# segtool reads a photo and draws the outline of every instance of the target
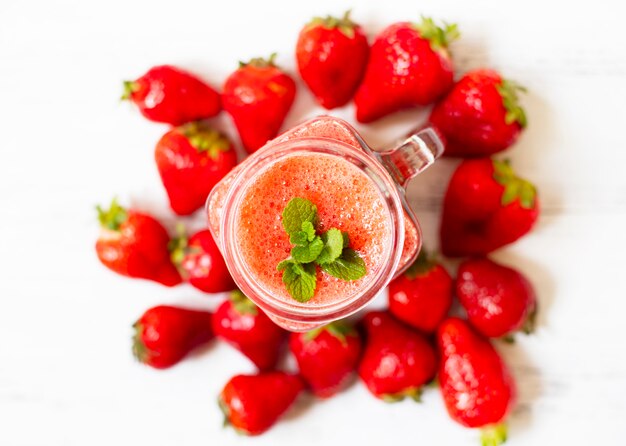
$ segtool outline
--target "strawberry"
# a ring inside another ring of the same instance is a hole
[[[529,182],[518,177],[507,161],[500,161],[487,159],[466,160],[462,162],[452,176],[444,199],[443,212],[440,232],[442,252],[447,256],[483,255],[515,241],[531,230],[539,216],[539,203],[535,187]]]
[[[219,306],[213,317],[213,327],[217,336],[223,339],[246,355],[260,370],[268,370],[274,368],[280,356],[282,343],[287,333],[272,322],[266,314],[244,295],[238,289],[231,293],[230,297]]]
[[[221,392],[217,402],[225,417],[225,423],[229,424],[239,433],[247,435],[258,435],[269,429],[290,407],[304,388],[303,381],[297,376],[278,371],[260,373],[255,375],[237,375],[230,379]]]
[[[353,96],[363,76],[367,62],[369,51],[367,39],[361,27],[350,20],[349,16],[350,10],[341,19],[330,16],[324,18],[316,17],[301,30],[296,46],[296,57],[299,73],[319,103],[328,110],[345,105]]]
[[[207,197],[214,185],[222,179],[237,163],[237,155],[230,141],[223,135],[201,122],[193,122],[173,129],[167,132],[156,145],[155,158],[159,173],[169,198],[171,208],[179,215],[188,215],[205,205]]]
[[[438,378],[442,395],[448,412],[452,419],[467,427],[476,428],[483,428],[483,445],[494,446],[506,441],[506,430],[503,421],[511,409],[514,403],[516,391],[513,379],[505,364],[497,352],[488,341],[472,330],[466,322],[457,318],[449,318],[442,323],[437,332],[437,337],[440,359]]]
[[[220,96],[215,90],[193,75],[176,67],[168,65],[154,67],[136,80],[124,82],[124,93],[121,99],[132,101],[139,109],[143,116],[152,121],[170,124],[176,126],[189,122],[213,117],[219,113],[221,109]]]
[[[224,259],[209,230],[201,230],[188,239],[181,229],[179,236],[172,241],[172,260],[181,273],[182,277],[194,287],[208,293],[216,293],[230,291],[235,288],[234,282],[226,266]]]
[[[453,285],[452,279],[444,267],[428,257],[423,248],[416,262],[402,275],[393,280],[389,286],[389,311],[399,320],[425,333],[431,333],[435,331],[439,324],[446,316],[452,303]]]
[[[96,244],[96,251],[99,259],[106,267],[119,274],[130,277],[152,280],[167,286],[173,286],[179,284],[182,280],[176,268],[171,261],[168,246],[170,239],[166,230],[157,220],[150,216],[133,210],[127,210],[119,205],[114,199],[109,210],[105,210],[98,206],[98,216],[102,230]]]
[[[486,337],[500,337],[509,335],[513,332],[520,329],[527,333],[531,332],[533,328],[536,305],[536,298],[532,285],[522,274],[515,270],[485,258],[468,259],[460,265],[456,283],[456,293],[462,306],[466,309],[468,320],[477,331]]]
[[[355,95],[356,115],[358,121],[364,123],[371,122],[389,114],[405,108],[428,105],[447,93],[453,83],[453,65],[448,49],[448,44],[459,36],[456,25],[447,25],[443,28],[438,27],[432,19],[424,18],[420,24],[404,22],[396,23],[383,30],[376,38],[372,46],[369,60],[363,80]]]
[[[451,90],[433,109],[429,121],[438,128],[446,140],[445,154],[450,156],[473,157],[488,156],[508,148],[516,141],[527,122],[525,112],[519,105],[518,92],[526,90],[512,81],[504,79],[494,70],[476,70],[466,74],[455,84]]]
[[[274,63],[275,54],[272,54],[268,60],[256,58],[247,63],[240,63],[240,67],[228,77],[225,83],[222,98],[224,108],[231,116],[237,128],[243,145],[250,154],[263,146],[266,142],[277,135],[285,118],[293,103],[295,97],[296,85],[292,78],[278,68]]]
[[[361,341],[357,331],[351,326],[341,321],[337,321],[330,324],[305,333],[291,333],[289,344],[291,351],[295,357],[300,370],[300,374],[307,382],[312,392],[318,397],[327,398],[339,392],[356,369],[361,351]]]
[[[362,359],[358,369],[358,374],[371,393],[375,396],[389,402],[399,401],[408,396],[419,402],[421,387],[434,378],[436,369],[436,358],[434,349],[424,336],[411,330],[393,318],[389,313],[382,311],[374,311],[365,315],[362,322],[367,335],[366,344]]]
[[[211,312],[198,311],[162,305],[147,310],[133,325],[134,333],[132,350],[135,357],[142,363],[158,369],[163,369],[173,366],[181,360],[193,349],[207,342],[213,338],[213,333],[211,323]]]

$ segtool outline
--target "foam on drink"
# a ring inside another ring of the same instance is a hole
[[[359,168],[339,157],[325,154],[297,152],[272,164],[253,178],[244,191],[242,200],[235,217],[237,242],[241,256],[253,278],[276,297],[293,302],[282,280],[282,272],[276,270],[276,265],[289,256],[292,246],[282,226],[282,211],[290,200],[295,197],[307,198],[317,206],[319,222],[317,226],[318,233],[335,227],[349,234],[351,248],[356,250],[366,263],[367,274],[357,281],[346,281],[335,278],[318,269],[316,294],[306,305],[317,305],[345,299],[356,294],[371,281],[385,260],[385,249],[391,245],[392,233],[391,220],[383,199],[376,186]]]

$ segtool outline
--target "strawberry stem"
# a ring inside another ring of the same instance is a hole
[[[127,213],[126,209],[120,206],[115,197],[111,203],[110,208],[107,210],[103,209],[100,205],[96,206],[99,221],[101,226],[112,231],[118,231],[127,218]]]
[[[230,142],[222,133],[210,127],[205,123],[201,122],[191,122],[179,127],[179,131],[187,138],[190,144],[200,152],[207,152],[212,159],[216,159],[219,155],[220,152],[227,151],[230,147]]]
[[[245,294],[238,289],[231,291],[229,298],[237,312],[242,315],[245,314],[256,316],[258,313],[258,309],[254,303],[250,299],[245,296]]]
[[[481,428],[481,446],[498,446],[506,442],[507,438],[507,429],[504,423],[499,424],[491,425]]]
[[[351,10],[349,8],[340,19],[339,18],[329,15],[325,17],[314,17],[305,27],[309,29],[319,26],[321,26],[327,29],[338,29],[347,37],[351,39],[354,37],[356,24],[350,18]]]
[[[429,256],[426,249],[422,248],[419,253],[418,257],[415,261],[404,273],[407,278],[411,280],[415,279],[417,276],[422,275],[426,273],[432,269],[435,265],[435,260]]]
[[[422,402],[421,397],[422,393],[422,389],[419,387],[413,387],[405,390],[401,392],[394,394],[388,394],[382,395],[381,399],[388,403],[393,403],[401,401],[405,398],[408,397],[414,401],[420,403]]]
[[[129,100],[134,92],[135,92],[139,90],[139,85],[137,82],[133,81],[123,81],[123,93],[121,97],[121,100]]]
[[[501,203],[504,207],[518,199],[523,208],[530,209],[534,207],[537,193],[534,185],[530,182],[517,176],[515,172],[510,165],[508,160],[501,161],[497,160],[493,160],[494,171],[493,178],[499,183],[504,186],[505,189],[501,199]]]
[[[431,46],[433,50],[447,49],[449,44],[460,37],[460,33],[456,24],[449,24],[445,22],[442,22],[443,27],[438,26],[432,18],[422,16],[422,21],[418,24],[413,24],[414,28],[418,31],[421,37],[430,41]]]
[[[223,426],[224,428],[229,426],[230,424],[229,418],[230,414],[230,410],[226,404],[221,396],[219,396],[218,399],[218,405],[224,417],[223,420]]]
[[[536,326],[537,313],[537,309],[536,304],[535,306],[532,310],[528,315],[525,322],[521,329],[521,330],[524,334],[528,335],[532,334],[535,330]]]
[[[133,324],[132,351],[133,355],[139,362],[144,363],[146,362],[148,358],[149,352],[142,340],[143,331],[143,327],[138,321]]]
[[[239,61],[239,68],[245,67],[249,65],[258,68],[265,68],[276,67],[275,60],[277,56],[277,52],[275,52],[270,54],[270,55],[267,59],[263,58],[252,58],[247,62]]]
[[[346,336],[355,334],[355,330],[353,326],[344,321],[335,321],[328,324],[309,331],[304,335],[304,341],[309,342],[313,340],[318,336],[324,331],[328,331],[331,335],[340,340],[342,344],[347,345]]]
[[[176,236],[169,241],[168,245],[168,249],[170,253],[170,258],[173,264],[180,270],[180,267],[187,253],[188,241],[184,224],[179,222],[176,226]]]
[[[501,83],[497,88],[497,89],[501,96],[503,105],[507,111],[505,118],[505,123],[510,124],[516,122],[523,128],[527,126],[527,118],[524,109],[519,104],[518,92],[525,93],[527,90],[522,86],[511,80],[503,79]]]

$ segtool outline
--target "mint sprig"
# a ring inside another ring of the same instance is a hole
[[[332,228],[320,236],[323,243],[323,248],[316,260],[317,263],[321,265],[331,263],[341,256],[344,248],[344,239],[341,231],[335,228]]]
[[[318,234],[315,227],[317,220],[317,208],[311,201],[298,197],[289,201],[282,214],[282,224],[293,245],[289,258],[282,261],[277,265],[277,270],[283,271],[282,280],[291,296],[296,300],[303,303],[309,301],[315,294],[317,279],[317,266],[327,273],[337,278],[348,281],[360,279],[367,273],[365,263],[358,253],[349,247],[350,242],[348,234],[336,228],[332,228],[325,232]]]
[[[341,256],[332,262],[320,265],[324,271],[333,276],[346,281],[356,280],[364,276],[366,272],[366,268],[365,263],[356,251],[349,248],[344,248]]]

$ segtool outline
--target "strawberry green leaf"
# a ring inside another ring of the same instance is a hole
[[[418,24],[413,24],[414,27],[419,33],[422,38],[429,40],[432,49],[436,51],[442,49],[446,49],[450,43],[460,37],[460,33],[456,24],[448,24],[443,21],[443,27],[438,26],[433,19],[422,16],[422,21]]]
[[[403,391],[393,394],[385,394],[381,396],[382,400],[388,403],[393,403],[401,401],[408,397],[409,398],[413,399],[413,401],[420,403],[422,402],[421,397],[422,392],[421,388],[417,387],[412,387]]]
[[[325,17],[314,17],[306,26],[306,30],[321,26],[327,29],[337,29],[350,39],[354,38],[356,25],[350,18],[351,10],[347,10],[344,14],[342,18],[339,18],[329,15]]]
[[[186,233],[185,225],[179,222],[176,226],[176,236],[171,239],[168,244],[168,250],[170,253],[170,258],[173,264],[179,269],[187,253],[188,249],[188,239]],[[181,275],[185,272],[181,270]]]
[[[144,330],[143,325],[137,320],[133,325],[132,351],[133,355],[138,362],[145,363],[149,359],[150,353],[148,349],[145,345],[142,339]]]
[[[486,426],[481,429],[481,446],[498,446],[506,442],[507,438],[507,429],[504,423],[499,424]]]
[[[133,93],[137,92],[140,88],[139,84],[137,82],[131,81],[123,81],[123,93],[121,97],[121,100],[130,100],[132,96]]]
[[[341,231],[335,228],[332,228],[320,236],[324,244],[324,248],[316,259],[316,263],[321,264],[331,263],[335,260],[342,254],[344,243],[344,239]]]
[[[276,67],[275,61],[277,54],[276,52],[270,54],[269,58],[252,58],[247,62],[239,61],[239,68],[245,67],[249,65],[258,68],[267,68]]]
[[[292,298],[303,303],[308,301],[313,297],[316,287],[316,274],[315,265],[311,263],[307,264],[302,264],[292,261],[287,263],[281,262],[283,264],[283,275],[282,280]]]
[[[234,308],[240,315],[244,315],[244,314],[256,316],[258,314],[258,310],[256,306],[244,293],[237,289],[231,292],[229,298],[232,303]]]
[[[350,248],[343,249],[342,256],[330,263],[319,265],[323,270],[334,277],[347,281],[360,279],[362,277],[366,274],[366,268],[365,263],[358,253]]]
[[[110,207],[106,210],[98,205],[96,208],[98,215],[98,219],[102,227],[114,231],[119,231],[120,227],[126,220],[128,216],[126,209],[119,205],[116,198],[114,198],[111,203]]]
[[[282,214],[282,223],[285,230],[289,235],[301,231],[304,222],[309,222],[314,226],[317,216],[317,207],[310,201],[299,197],[295,197],[289,201]]]
[[[230,142],[223,134],[201,122],[191,122],[179,127],[179,131],[186,137],[191,145],[199,152],[206,152],[212,159],[216,159],[219,156],[220,152],[224,152],[229,150],[231,146]]]
[[[501,200],[501,204],[505,206],[519,200],[521,207],[528,209],[532,209],[535,204],[537,192],[535,186],[530,182],[517,176],[508,161],[493,160],[494,172],[493,176],[496,181],[504,187],[504,191]]]
[[[434,260],[430,259],[426,250],[422,248],[417,258],[413,264],[406,270],[404,274],[408,279],[413,280],[417,277],[425,274],[433,268],[436,264]]]
[[[523,128],[527,126],[527,118],[524,109],[519,104],[518,92],[526,92],[525,88],[513,81],[504,79],[497,87],[497,89],[501,96],[503,105],[507,111],[505,118],[505,123],[510,124],[516,122]]]
[[[324,331],[326,331],[336,338],[339,339],[344,346],[348,344],[346,338],[348,336],[356,336],[356,331],[353,326],[343,321],[334,321],[334,322],[312,330],[304,334],[304,341],[309,342],[313,340],[318,336]]]

